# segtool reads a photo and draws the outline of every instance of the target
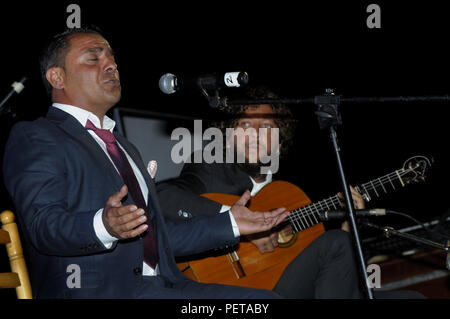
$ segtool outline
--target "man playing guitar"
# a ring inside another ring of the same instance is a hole
[[[265,196],[271,186],[279,182],[272,182],[272,173],[261,174],[261,154],[276,156],[285,154],[294,137],[295,121],[289,109],[283,105],[260,104],[228,107],[225,111],[232,114],[231,120],[224,120],[217,124],[223,130],[230,127],[238,129],[226,142],[226,152],[232,148],[235,160],[241,154],[246,160],[242,163],[186,163],[178,178],[162,182],[157,185],[158,194],[161,198],[162,211],[166,218],[184,221],[195,216],[222,213],[231,209],[234,202],[242,195],[238,203],[246,205],[250,199],[250,210],[259,210],[251,206],[254,202],[267,200],[267,197],[275,197],[274,202],[267,203],[269,210],[280,206],[292,209],[300,206],[291,206],[286,202],[276,202],[276,197],[302,197],[296,204],[301,206],[311,203],[304,193],[292,184],[285,188],[278,189],[274,196]],[[191,276],[200,280],[234,284],[272,289],[285,298],[311,299],[316,298],[361,298],[365,295],[360,289],[358,272],[348,225],[344,221],[342,228],[325,231],[322,224],[307,229],[309,235],[303,235],[292,247],[276,248],[283,243],[280,235],[291,229],[289,225],[284,229],[273,229],[273,231],[241,239],[241,247],[238,252],[228,253],[228,257],[220,261],[215,257],[206,258],[204,270],[211,274],[191,273]],[[255,99],[265,99],[278,98],[273,93],[264,88],[249,89],[248,98]],[[238,135],[252,128],[258,133],[260,128],[267,129],[267,136],[258,139],[257,144],[250,138],[251,134],[247,134],[241,139]],[[363,209],[365,205],[362,197],[352,186],[351,191],[355,209]],[[414,293],[392,294],[377,295],[382,298],[411,298],[420,297]],[[222,267],[229,260],[233,269],[230,276],[223,275]],[[220,197],[208,196],[207,193],[230,194],[236,195],[228,199]],[[274,144],[273,134],[279,134],[279,143]],[[289,256],[275,254],[280,250],[286,251]],[[300,222],[309,226],[308,218]],[[251,250],[248,258],[242,255],[247,254],[247,250]],[[249,266],[243,265],[242,261],[248,261]],[[256,163],[252,163],[251,158],[257,158]]]

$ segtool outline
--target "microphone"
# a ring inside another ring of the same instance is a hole
[[[0,112],[3,106],[7,101],[14,93],[19,94],[24,88],[24,87],[23,83],[26,81],[27,77],[23,77],[19,82],[14,82],[12,85],[13,88],[8,95],[4,98],[2,102],[0,102]]]
[[[181,78],[171,73],[167,73],[161,76],[159,82],[159,87],[162,92],[166,94],[172,94],[181,89],[186,88],[194,87],[202,89],[215,89],[223,87],[239,87],[248,83],[248,74],[245,72],[226,72],[228,73],[202,75],[196,78]]]
[[[323,212],[319,212],[319,216],[322,221],[325,221],[337,219],[344,219],[348,217],[348,215],[347,211],[327,211]],[[366,209],[354,210],[355,216],[358,217],[377,216],[381,216],[386,215],[386,209],[377,208],[375,209]]]

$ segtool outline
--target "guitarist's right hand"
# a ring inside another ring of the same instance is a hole
[[[256,246],[261,254],[263,254],[269,252],[273,252],[278,245],[278,232],[271,232],[269,236],[266,236],[254,239],[249,238],[252,243]]]
[[[230,209],[237,224],[241,235],[246,235],[268,231],[283,221],[290,213],[284,208],[275,209],[271,211],[265,212],[255,212],[251,211],[245,206],[251,196],[249,191],[247,190],[241,197]]]

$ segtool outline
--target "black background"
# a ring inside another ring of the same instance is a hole
[[[381,8],[381,29],[369,29],[366,24],[368,1],[336,2],[313,1],[313,5],[298,1],[263,2],[259,1],[176,2],[99,1],[77,1],[81,8],[82,25],[93,24],[101,28],[116,53],[122,84],[122,98],[117,107],[138,109],[207,118],[213,113],[200,92],[187,91],[168,96],[159,91],[157,79],[166,72],[193,76],[210,72],[247,71],[250,77],[250,84],[266,84],[283,97],[307,98],[320,94],[330,87],[343,97],[444,95],[449,93],[449,10],[442,4],[375,1]],[[342,104],[341,108],[343,123],[338,129],[344,167],[350,184],[354,185],[385,174],[401,167],[408,157],[421,154],[434,157],[434,165],[425,183],[408,187],[370,203],[368,207],[384,207],[409,214],[422,221],[429,221],[447,211],[449,164],[448,147],[450,136],[448,129],[449,102],[405,103]],[[22,93],[11,98],[8,104],[18,116],[3,115],[1,119],[1,147],[2,151],[12,124],[18,120],[32,120],[45,114],[50,102],[45,94],[39,73],[38,54],[43,41],[66,28],[68,1],[41,2],[2,4],[0,12],[1,48],[0,99],[9,92],[11,83],[25,76],[29,78]],[[300,124],[296,134],[295,145],[281,164],[279,178],[295,183],[305,191],[313,201],[332,195],[340,190],[340,182],[332,146],[327,133],[319,129],[314,105],[291,105]],[[412,224],[410,220],[399,217],[386,217],[380,223],[402,228]],[[0,209],[14,209],[2,184],[0,191],[2,198]]]

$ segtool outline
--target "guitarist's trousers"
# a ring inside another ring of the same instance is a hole
[[[361,298],[362,296],[360,291],[358,271],[352,242],[350,236],[347,232],[340,230],[330,230],[323,233],[308,246],[288,265],[280,279],[273,290],[285,298],[311,299],[316,298]]]
[[[365,294],[362,291],[362,286],[354,251],[354,246],[349,233],[341,230],[329,230],[322,234],[308,246],[288,265],[280,279],[274,288],[274,291],[285,298],[311,299],[316,298],[335,299],[344,298],[349,299],[364,298]],[[399,290],[395,291],[373,291],[373,295],[375,299],[421,299],[425,298],[421,293],[410,290]]]

